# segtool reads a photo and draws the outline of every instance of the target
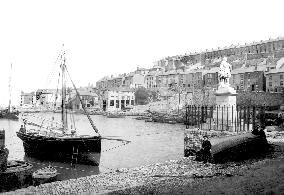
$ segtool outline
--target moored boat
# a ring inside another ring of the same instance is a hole
[[[101,143],[101,137],[97,129],[89,115],[86,111],[85,107],[81,100],[80,95],[76,87],[71,78],[70,80],[83,108],[84,112],[88,119],[93,129],[97,135],[78,135],[75,124],[74,115],[67,117],[67,114],[73,114],[67,112],[66,105],[66,82],[65,78],[70,77],[69,73],[65,64],[65,52],[63,51],[60,55],[61,62],[60,67],[61,73],[59,74],[61,77],[62,83],[61,95],[61,122],[55,122],[53,116],[50,121],[46,118],[42,119],[42,123],[36,124],[24,119],[24,123],[21,127],[17,135],[23,142],[24,150],[26,155],[41,159],[65,162],[86,164],[98,166],[100,161]],[[70,119],[69,123],[66,119]]]
[[[39,185],[45,183],[52,182],[57,180],[57,175],[59,175],[59,174],[55,168],[49,165],[50,166],[44,167],[42,168],[37,170],[32,174],[33,180],[34,185]]]
[[[256,135],[250,132],[245,133],[236,135],[228,136],[221,138],[216,138],[210,139],[211,145],[212,143],[211,154],[211,161],[214,163],[223,163],[228,161],[232,161],[245,159],[257,154],[263,154],[266,150],[268,148],[268,144],[265,135]],[[204,154],[204,150],[202,149],[196,153],[196,159],[199,160],[203,160]]]
[[[116,112],[109,112],[109,114],[108,112],[106,116],[109,118],[124,118],[125,116],[125,114],[124,113]]]

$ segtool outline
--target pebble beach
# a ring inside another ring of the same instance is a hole
[[[183,194],[182,188],[184,190],[192,187],[187,187],[189,186],[196,185],[208,179],[215,181],[215,179],[226,178],[230,178],[240,174],[242,172],[247,172],[258,167],[263,167],[266,163],[270,166],[275,163],[284,161],[283,155],[284,153],[284,140],[283,136],[272,134],[268,134],[268,139],[273,148],[267,155],[258,159],[251,159],[239,162],[231,162],[224,164],[213,164],[194,161],[194,157],[181,158],[177,160],[171,160],[163,163],[159,163],[128,169],[124,168],[105,173],[90,176],[44,184],[37,186],[32,186],[14,191],[3,193],[8,195],[17,194],[44,194],[48,195],[53,194]]]

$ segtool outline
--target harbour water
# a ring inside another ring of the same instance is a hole
[[[109,137],[123,139],[131,141],[131,142],[127,144],[118,141],[102,139],[102,150],[100,163],[99,167],[76,164],[73,168],[70,163],[64,163],[44,161],[40,161],[36,159],[25,156],[22,142],[16,135],[16,131],[18,131],[22,120],[16,121],[1,119],[0,122],[0,129],[4,128],[6,131],[6,146],[9,150],[9,160],[24,160],[32,163],[35,169],[50,165],[55,166],[60,174],[58,178],[60,180],[70,179],[112,171],[122,168],[131,168],[156,163],[163,162],[167,160],[176,159],[183,156],[183,137],[185,125],[181,124],[149,123],[140,120],[135,120],[134,117],[118,118],[109,118],[99,115],[91,115],[92,118],[103,137]],[[79,114],[75,115],[76,126],[78,134],[86,135],[87,134],[96,135],[90,124],[86,116]],[[55,113],[38,113],[34,116],[50,119]],[[60,114],[56,114],[56,118],[60,118]]]

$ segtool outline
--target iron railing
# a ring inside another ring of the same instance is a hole
[[[256,124],[262,125],[265,121],[264,117],[265,109],[264,107],[246,106],[186,106],[186,116],[185,123],[187,129],[192,128],[198,128],[202,130],[212,130],[229,131],[233,131],[237,132],[242,131],[251,131]]]

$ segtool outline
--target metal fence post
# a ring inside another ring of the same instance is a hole
[[[211,122],[213,115],[213,106],[211,106],[210,109],[210,114],[209,118],[210,116],[209,121],[210,121],[209,124],[209,130],[211,130]]]
[[[218,125],[219,127],[219,116],[218,118],[219,114],[219,106],[216,106],[217,114],[217,129],[215,130],[219,130]]]
[[[245,122],[246,118],[246,106],[244,107],[243,116],[243,131],[245,131],[245,124],[246,120]]]
[[[250,106],[248,106],[247,111],[247,131],[249,131],[250,119]]]
[[[222,115],[222,120],[221,118],[222,122],[222,132],[224,130],[223,127],[223,114],[224,116],[223,110],[224,106],[222,106],[222,113],[221,111]]]
[[[252,113],[252,129],[256,128],[255,127],[255,122],[256,112],[255,114],[256,110],[256,108],[254,105],[253,107],[252,110],[253,108]]]

